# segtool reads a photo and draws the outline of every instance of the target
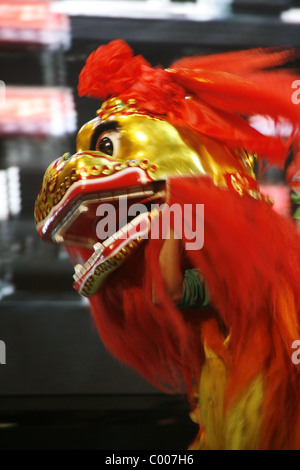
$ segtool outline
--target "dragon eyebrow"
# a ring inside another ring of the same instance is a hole
[[[104,121],[106,122],[101,122],[96,128],[92,136],[91,143],[92,148],[95,148],[98,139],[101,134],[109,130],[119,130],[120,128],[120,126],[118,122],[116,121]]]

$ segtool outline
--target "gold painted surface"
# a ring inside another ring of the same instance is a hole
[[[250,383],[230,407],[226,412],[224,409],[224,400],[229,374],[230,373],[226,365],[222,359],[210,349],[205,346],[205,353],[206,359],[201,374],[198,397],[198,405],[191,416],[192,420],[198,423],[202,432],[190,447],[190,450],[198,450],[202,449],[215,450],[254,450],[259,449],[260,434],[262,423],[262,414],[261,409],[263,398],[263,381],[261,373]],[[228,337],[224,343],[228,349],[230,346],[230,338]]]
[[[204,429],[199,443],[194,443],[194,446],[200,446],[202,449],[205,443],[206,448],[213,450],[225,450],[224,433],[224,425],[225,421],[224,410],[224,398],[228,376],[228,371],[224,361],[220,358],[212,351],[205,348],[206,360],[201,373],[199,389],[198,408],[198,413],[200,416],[200,421],[199,425]]]
[[[209,175],[217,186],[227,187],[225,175],[232,174],[244,174],[254,179],[253,164],[251,157],[240,152],[231,153],[225,146],[214,140],[197,134],[186,128],[176,128],[160,117],[149,115],[139,109],[133,99],[124,104],[118,98],[106,101],[98,112],[98,116],[83,126],[80,130],[77,137],[77,153],[73,155],[66,154],[51,164],[45,173],[42,190],[36,201],[35,210],[35,218],[37,223],[43,220],[49,213],[52,207],[60,201],[68,189],[75,181],[93,178],[101,178],[134,166],[144,169],[154,181],[165,180],[172,176],[193,175]],[[115,121],[119,132],[119,147],[118,154],[112,157],[92,149],[92,137],[101,122]],[[249,188],[243,186],[237,190],[242,194],[244,190],[251,196],[259,199],[257,191],[250,194]],[[87,151],[92,151],[94,155],[89,155]]]
[[[227,413],[224,428],[225,450],[259,450],[260,444],[260,435],[262,424],[262,410],[261,410],[263,398],[263,381],[262,376],[260,373],[246,388],[244,392],[230,409]]]
[[[76,140],[76,144],[77,152],[80,152],[86,150],[91,149],[91,139],[93,134],[97,128],[97,127],[101,122],[101,118],[98,116],[83,125],[78,132]]]
[[[77,136],[77,151],[85,151],[91,148],[91,136],[101,121],[116,121],[119,126],[121,135],[118,159],[123,161],[129,159],[140,161],[147,158],[152,164],[156,164],[159,168],[155,175],[154,179],[165,179],[170,176],[192,174],[209,174],[217,185],[225,185],[223,175],[227,173],[243,172],[254,178],[253,167],[255,161],[251,161],[251,154],[244,158],[245,152],[233,154],[223,145],[212,139],[199,135],[187,128],[177,128],[161,118],[148,115],[139,110],[133,100],[129,107],[117,99],[107,100],[98,112],[99,116],[83,126]]]

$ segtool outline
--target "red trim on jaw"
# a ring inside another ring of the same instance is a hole
[[[99,198],[99,204],[101,201],[101,194],[107,191],[111,192],[122,191],[126,192],[130,187],[139,186],[153,181],[148,174],[147,171],[137,167],[131,167],[104,178],[97,178],[78,181],[71,186],[62,199],[56,206],[54,206],[46,218],[37,224],[37,230],[38,234],[41,239],[51,241],[53,231],[54,231],[63,218],[67,216],[70,210],[76,202],[88,195],[93,194]],[[112,181],[114,181],[114,185],[112,187]]]

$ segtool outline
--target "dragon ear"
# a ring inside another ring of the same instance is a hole
[[[140,75],[144,66],[151,67],[149,63],[141,56],[133,56],[133,52],[129,45],[124,40],[115,40],[105,45],[103,45],[90,54],[80,74],[78,88],[79,96],[88,96],[102,100],[105,100],[110,97],[117,96],[130,89]]]

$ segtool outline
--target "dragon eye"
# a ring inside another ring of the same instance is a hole
[[[102,152],[111,156],[113,155],[113,151],[114,147],[113,148],[113,143],[109,137],[104,137],[100,140],[99,144],[99,148],[98,150]]]
[[[96,143],[95,150],[99,151],[104,154],[115,158],[117,155],[119,147],[119,139],[120,135],[118,131],[112,131],[107,131],[100,135]]]

